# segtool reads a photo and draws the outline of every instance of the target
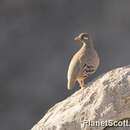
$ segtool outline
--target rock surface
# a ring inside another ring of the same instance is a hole
[[[48,111],[45,115],[31,130],[104,130],[102,129],[109,130],[118,130],[118,129],[118,128],[109,127],[111,128],[105,128],[105,126],[99,127],[93,127],[85,126],[85,121],[90,121],[88,120],[95,121],[117,120],[117,121],[125,119],[130,119],[130,66],[126,66],[128,67],[124,67],[118,68],[107,73],[99,77],[94,81],[86,85],[86,88],[78,91],[71,96],[61,102],[58,103]],[[124,128],[119,128],[119,130],[130,130],[130,127]]]

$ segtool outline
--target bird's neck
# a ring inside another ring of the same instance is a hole
[[[86,43],[84,42],[82,42],[82,47],[86,47]]]
[[[94,48],[92,41],[90,44],[90,41],[86,41],[88,42],[82,42],[82,48],[87,48],[85,49],[90,48],[88,49]]]

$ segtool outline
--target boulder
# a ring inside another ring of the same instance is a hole
[[[127,67],[121,67],[110,71],[100,76],[95,80],[91,82],[86,84],[85,89],[81,89],[79,90],[69,97],[53,106],[45,115],[31,130],[126,130],[130,129],[130,127],[107,127],[106,124],[101,126],[100,122],[111,123],[109,122],[120,121],[128,121],[130,118],[130,66],[125,66]],[[94,122],[99,123],[100,126],[92,126]],[[91,121],[91,127],[90,125],[89,127],[90,123]]]

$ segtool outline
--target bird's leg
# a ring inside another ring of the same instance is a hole
[[[84,90],[85,86],[84,85],[84,79],[79,79],[78,82],[83,93],[82,94],[81,99],[80,97],[80,102],[84,99],[85,95]]]
[[[79,81],[78,79],[78,82],[80,86],[81,89],[85,88],[84,83],[84,79],[80,79]]]

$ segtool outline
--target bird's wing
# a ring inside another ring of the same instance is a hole
[[[90,75],[94,73],[95,73],[96,69],[96,66],[98,66],[98,60],[97,62],[98,59],[94,57],[96,59],[90,59],[92,58],[88,59],[90,58],[86,55],[82,55],[80,58],[81,69],[81,73],[83,73],[85,75]]]
[[[67,77],[68,79],[68,89],[71,89],[74,85],[76,81],[78,74],[79,76],[80,68],[80,62],[77,56],[75,55],[72,59],[69,66],[68,71]]]

